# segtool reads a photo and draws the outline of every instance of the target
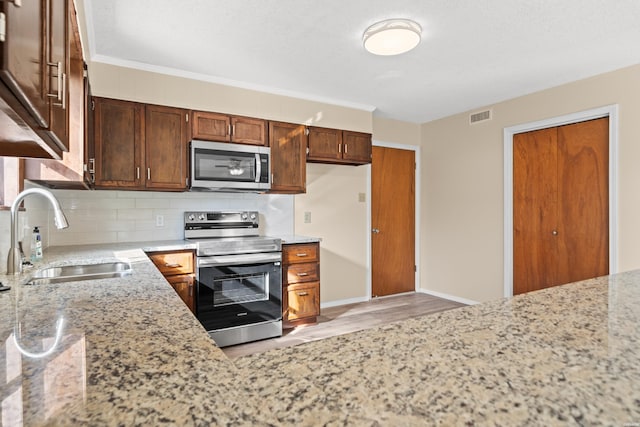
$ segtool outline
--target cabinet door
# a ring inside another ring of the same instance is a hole
[[[266,120],[244,117],[231,117],[232,132],[231,137],[231,142],[244,144],[259,145],[263,146],[267,145],[267,124]]]
[[[167,252],[156,252],[148,253],[149,258],[164,276],[189,274],[194,273],[194,255],[192,251],[171,251]]]
[[[307,137],[304,125],[298,125],[287,123],[269,122],[269,142],[271,158],[271,165],[272,179],[270,192],[275,193],[279,192],[286,193],[304,193],[306,186],[306,157]]]
[[[364,164],[371,163],[372,145],[372,138],[371,134],[349,131],[343,131],[343,160],[347,161],[354,164]]]
[[[306,318],[314,318],[320,314],[320,307],[319,282],[311,283],[306,283],[287,286],[288,302],[287,320],[291,321]]]
[[[228,115],[207,112],[195,111],[191,111],[192,121],[192,138],[196,139],[212,141],[229,142],[231,137],[230,132],[231,121]]]
[[[342,159],[342,131],[335,129],[313,127],[309,127],[308,144],[309,151],[307,157],[308,161],[334,161]]]
[[[305,263],[285,265],[282,268],[283,275],[288,284],[313,281],[319,281],[319,265],[316,261],[311,263]]]
[[[46,21],[44,1],[24,1],[19,8],[9,1],[1,2],[0,7],[6,15],[6,32],[5,41],[0,44],[0,78],[24,107],[33,117],[36,123],[43,128],[49,128],[49,103],[47,95],[48,86],[45,77],[47,73],[45,58],[46,51],[45,36],[45,25]]]
[[[68,0],[47,0],[48,6],[49,37],[48,56],[47,61],[49,68],[47,76],[48,81],[47,85],[50,89],[49,104],[50,130],[53,134],[52,137],[65,151],[69,151],[69,145],[68,86],[69,67]]]
[[[144,186],[143,162],[144,124],[144,106],[138,103],[101,98],[94,98],[95,185],[102,188],[140,188]]]
[[[319,243],[305,243],[303,244],[286,244],[282,246],[282,259],[285,264],[303,263],[314,262],[319,262]]]
[[[182,109],[151,105],[147,105],[145,122],[146,184],[147,188],[171,190],[186,190],[187,168],[187,129],[188,111]]]
[[[194,285],[195,281],[194,279],[194,275],[190,274],[188,275],[184,275],[170,276],[165,278],[171,285],[190,310],[194,313]]]

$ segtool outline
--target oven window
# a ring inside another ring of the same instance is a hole
[[[251,182],[255,181],[256,177],[256,156],[252,153],[245,153],[226,151],[209,150],[195,149],[195,179],[200,180],[244,181]]]
[[[229,275],[215,278],[213,281],[213,297],[214,307],[218,307],[232,304],[253,302],[260,301],[265,301],[269,299],[269,274],[266,273],[251,275]]]

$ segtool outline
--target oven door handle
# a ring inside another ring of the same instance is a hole
[[[281,253],[261,253],[259,254],[249,254],[231,255],[215,256],[199,257],[197,260],[197,264],[198,268],[213,266],[235,265],[240,264],[257,264],[277,262],[281,262]]]

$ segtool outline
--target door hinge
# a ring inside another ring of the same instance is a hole
[[[307,137],[310,133],[309,128],[307,127],[305,127],[305,135],[307,135]]]
[[[91,100],[91,110],[94,111],[95,109],[95,101],[93,100]]]
[[[22,0],[10,0],[8,1],[12,3],[17,7],[21,7],[22,5]]]
[[[6,17],[5,13],[0,13],[0,42],[4,42],[5,41],[6,31]]]
[[[306,150],[306,154],[309,155],[310,151],[309,147],[307,147]]]

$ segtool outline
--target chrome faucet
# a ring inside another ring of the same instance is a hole
[[[19,193],[11,207],[11,245],[8,256],[7,265],[7,274],[18,274],[22,272],[22,262],[20,253],[18,249],[18,229],[17,212],[20,204],[25,197],[31,194],[40,194],[49,200],[54,210],[54,223],[58,229],[63,229],[68,227],[68,223],[58,201],[50,191],[39,188],[30,188]]]

